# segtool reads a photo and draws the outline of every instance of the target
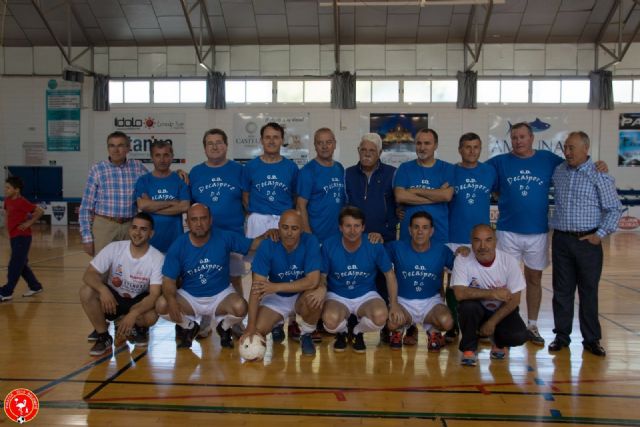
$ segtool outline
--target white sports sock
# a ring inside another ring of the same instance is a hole
[[[184,329],[189,329],[193,328],[195,318],[192,316],[188,316],[183,314],[182,317],[182,322],[178,323],[175,324],[177,324]],[[172,323],[175,323],[171,318],[170,315],[166,314],[167,315],[160,315],[158,316]]]
[[[354,334],[378,331],[382,329],[384,325],[380,326],[376,325],[372,320],[367,317],[360,317],[359,323],[355,326],[354,330]]]
[[[529,319],[528,322],[528,326],[529,328],[533,327],[537,327],[537,320],[535,320]]]
[[[305,319],[301,319],[298,323],[299,326],[302,334],[310,334],[314,332],[316,328],[316,326],[314,323],[313,325],[308,323],[303,320]]]
[[[343,319],[338,325],[335,329],[329,329],[326,324],[324,324],[325,330],[330,333],[334,334],[339,333],[346,332],[347,328],[347,320]]]

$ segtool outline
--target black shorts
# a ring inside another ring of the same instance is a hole
[[[136,304],[149,295],[149,292],[145,292],[140,294],[133,298],[124,298],[119,294],[110,286],[108,288],[111,292],[115,299],[117,304],[115,314],[105,314],[105,318],[110,321],[112,321],[124,315],[128,314],[131,308]]]

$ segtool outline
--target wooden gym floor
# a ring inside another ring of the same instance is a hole
[[[640,233],[618,233],[605,244],[605,269],[601,283],[600,314],[607,357],[602,359],[583,352],[576,318],[571,348],[553,356],[544,348],[529,344],[512,350],[507,361],[490,361],[488,345],[482,348],[477,368],[460,367],[456,344],[450,345],[439,354],[426,353],[424,333],[417,347],[406,347],[398,353],[377,345],[378,337],[370,333],[366,338],[368,349],[365,355],[332,352],[332,337],[325,337],[314,358],[301,357],[297,342],[287,341],[275,347],[271,364],[241,363],[237,350],[221,350],[216,334],[193,345],[192,351],[175,349],[173,325],[161,320],[152,330],[150,345],[146,350],[124,344],[111,355],[96,359],[89,356],[86,336],[92,329],[79,304],[77,293],[89,257],[82,253],[77,229],[42,227],[36,230],[30,258],[33,269],[45,287],[45,292],[31,299],[20,297],[27,286],[21,281],[11,302],[0,304],[0,398],[17,387],[27,387],[38,394],[41,407],[33,426],[118,425],[152,426],[167,425],[208,426],[212,425],[241,426],[259,425],[298,426],[368,425],[373,426],[423,425],[444,426],[508,426],[577,424],[582,425],[640,425],[640,359]],[[540,326],[547,343],[552,339],[551,277],[549,268],[542,277],[544,290]],[[5,276],[10,251],[5,229],[0,232],[0,275]],[[2,414],[0,424],[14,424]]]

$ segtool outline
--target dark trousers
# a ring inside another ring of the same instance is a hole
[[[10,239],[11,255],[8,267],[7,283],[3,288],[2,293],[6,296],[12,295],[20,276],[26,281],[30,289],[35,290],[41,289],[42,286],[28,265],[28,254],[32,240],[32,236],[18,236]]]
[[[598,288],[602,270],[603,258],[602,245],[594,245],[585,240],[580,240],[574,236],[556,231],[553,235],[552,242],[552,260],[553,268],[552,272],[553,296],[554,332],[558,340],[565,344],[569,343],[573,325],[575,293],[577,288],[580,300],[579,311],[580,328],[584,342],[591,343],[601,339],[601,329],[598,317]]]
[[[483,323],[487,321],[494,313],[487,309],[477,300],[464,300],[458,302],[458,317],[461,335],[459,346],[460,351],[476,351],[478,346],[478,331]],[[500,322],[496,326],[494,333],[494,342],[499,347],[513,347],[523,345],[527,340],[527,331],[526,326],[519,314],[519,308],[517,308],[510,313]]]

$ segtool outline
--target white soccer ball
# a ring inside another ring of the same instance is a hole
[[[21,416],[16,419],[16,422],[20,424],[24,424],[26,421],[25,417]]]
[[[266,345],[264,337],[257,333],[253,335],[248,337],[240,344],[239,351],[241,357],[247,361],[253,361],[262,360],[265,354],[266,350]]]

